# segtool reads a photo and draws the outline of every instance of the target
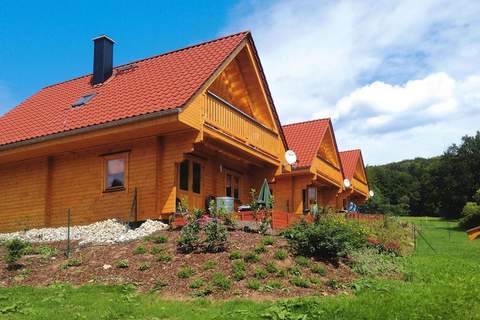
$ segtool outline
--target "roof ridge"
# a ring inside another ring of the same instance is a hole
[[[243,34],[247,35],[251,33],[247,30],[228,35],[225,35],[208,41],[200,42],[184,47],[165,52],[151,56],[132,61],[112,67],[114,71],[115,70],[121,67],[132,64],[137,63],[167,55],[179,52],[197,47],[219,41],[229,38],[237,36]],[[89,73],[59,82],[45,86],[41,89],[46,89],[54,86],[66,83],[90,76],[93,74]]]
[[[313,122],[322,121],[326,121],[324,120],[331,121],[331,118],[329,117],[325,117],[327,118],[322,118],[310,120],[306,120],[304,121],[298,122],[282,125],[282,127],[297,125],[309,123]]]

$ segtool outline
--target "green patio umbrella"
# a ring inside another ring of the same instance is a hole
[[[271,205],[271,197],[272,197],[269,186],[267,180],[268,179],[265,179],[260,190],[259,195],[257,201],[257,203],[263,205],[268,209],[270,209]]]

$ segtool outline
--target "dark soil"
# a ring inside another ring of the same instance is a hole
[[[236,298],[269,299],[308,295],[331,295],[348,291],[344,285],[351,282],[356,276],[344,263],[335,266],[327,262],[310,261],[310,265],[320,264],[325,268],[326,274],[322,276],[311,272],[311,268],[297,265],[294,258],[290,253],[284,261],[275,260],[274,253],[279,249],[288,249],[286,241],[279,236],[273,236],[275,243],[266,247],[266,252],[258,254],[261,260],[254,263],[246,263],[246,276],[245,280],[235,281],[232,277],[232,260],[228,257],[232,251],[238,250],[243,254],[253,251],[261,242],[262,235],[240,231],[229,232],[228,250],[220,253],[198,253],[184,254],[176,252],[176,241],[179,235],[179,231],[164,231],[157,233],[169,237],[165,244],[157,244],[145,239],[123,244],[79,247],[77,243],[73,243],[72,259],[79,259],[81,263],[77,266],[65,267],[67,260],[64,254],[66,246],[66,242],[60,242],[45,244],[34,244],[34,249],[46,245],[57,248],[59,253],[53,257],[46,257],[39,254],[24,256],[17,262],[23,267],[16,270],[8,270],[3,258],[0,262],[0,286],[28,285],[33,286],[47,286],[55,282],[70,283],[74,285],[91,284],[118,284],[133,283],[142,292],[154,291],[167,298],[181,299],[207,295],[221,299]],[[298,267],[301,273],[300,278],[311,280],[309,288],[296,287],[289,280],[298,277],[288,272],[283,276],[274,273],[270,274],[264,279],[256,279],[262,284],[259,290],[247,289],[247,282],[255,278],[254,273],[256,268],[264,268],[266,263],[274,261],[278,268],[286,270],[290,267]],[[232,284],[230,289],[223,290],[209,284],[212,276],[215,272],[220,272],[230,279]],[[190,267],[195,274],[185,279],[178,278],[177,272],[183,267]],[[193,279],[203,279],[206,284],[196,289],[191,289],[190,285]],[[138,245],[146,248],[146,254],[133,254]],[[281,288],[274,288],[266,285],[271,281],[281,282]],[[128,260],[128,268],[120,268],[116,265],[121,260]],[[216,266],[206,271],[204,266],[207,261],[214,261]],[[157,261],[160,255],[171,255],[171,261]],[[152,247],[160,247],[161,253],[151,254]],[[0,257],[6,255],[3,245],[0,249]],[[146,264],[150,267],[142,272],[140,267]],[[212,291],[205,291],[208,286]]]

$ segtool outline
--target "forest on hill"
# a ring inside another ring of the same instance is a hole
[[[369,200],[362,210],[364,212],[383,212],[398,215],[419,215],[441,216],[447,218],[457,218],[461,216],[462,210],[466,203],[474,200],[475,193],[480,187],[480,131],[473,136],[464,136],[459,144],[453,144],[440,156],[427,159],[419,158],[375,166],[367,166],[367,172],[370,186],[375,192],[375,196]]]

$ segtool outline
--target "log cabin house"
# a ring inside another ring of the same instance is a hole
[[[369,196],[369,190],[368,181],[361,151],[362,150],[356,149],[355,150],[341,151],[339,154],[343,170],[343,176],[351,182],[351,186],[343,191],[340,197],[342,202],[342,206],[346,208],[348,202],[352,202],[357,205],[365,203]]]
[[[284,172],[276,177],[275,192],[276,210],[299,213],[307,213],[313,205],[341,209],[340,195],[343,191],[343,181],[342,164],[340,160],[332,123],[330,119],[319,119],[282,126],[289,148],[297,154],[297,163],[292,166],[291,172]]]
[[[109,218],[140,220],[166,218],[175,211],[178,200],[185,197],[191,207],[204,208],[208,196],[232,196],[238,204],[250,201],[249,189],[259,189],[264,179],[273,182],[276,175],[289,172],[290,168],[283,156],[287,146],[280,123],[251,34],[243,32],[116,67],[113,67],[113,41],[105,36],[94,39],[94,66],[91,74],[46,87],[24,101],[0,118],[0,232],[38,227],[66,225],[67,209],[72,208],[72,224],[85,224]]]

